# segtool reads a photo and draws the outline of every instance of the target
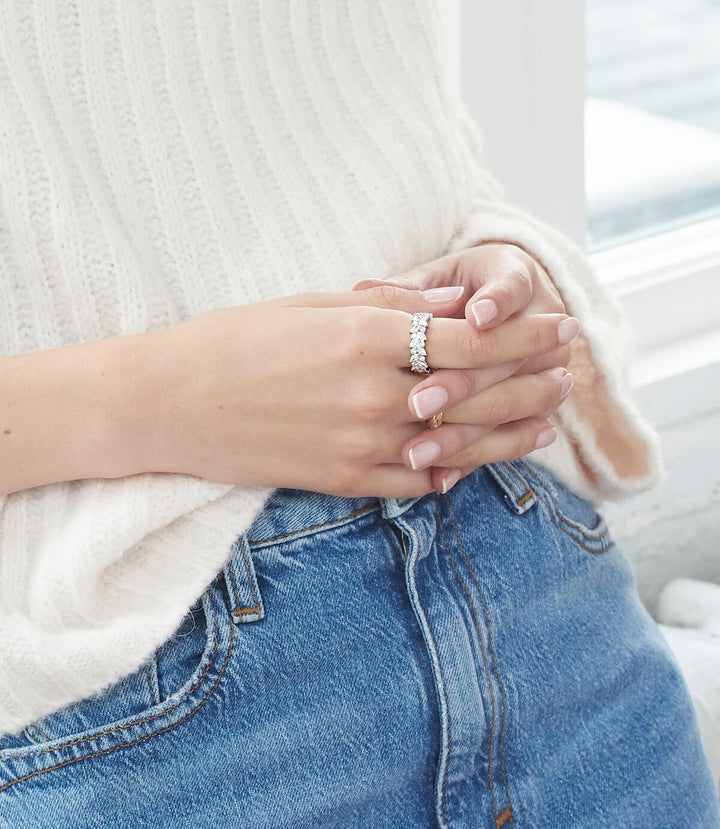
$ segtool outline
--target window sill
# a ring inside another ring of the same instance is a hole
[[[720,244],[720,217],[592,254],[588,258],[601,279],[607,282],[621,302],[631,334],[634,357],[631,375],[639,404],[645,413],[659,428],[720,410]]]

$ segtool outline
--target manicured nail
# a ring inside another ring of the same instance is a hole
[[[487,299],[483,299],[474,303],[471,308],[474,318],[478,326],[481,326],[489,322],[496,317],[498,313],[498,309],[494,301]]]
[[[464,286],[449,286],[447,287],[442,287],[429,289],[421,292],[423,299],[430,302],[448,302],[458,300],[464,293]]]
[[[413,470],[417,470],[428,465],[440,455],[441,451],[441,445],[433,441],[424,441],[415,445],[408,452],[410,463]]]
[[[439,386],[430,386],[420,391],[413,395],[412,400],[413,406],[418,417],[422,419],[426,418],[442,409],[448,400],[448,394],[444,388]]]
[[[540,449],[548,446],[557,438],[557,431],[553,426],[542,431],[538,436],[534,449]]]
[[[444,494],[448,492],[461,478],[461,474],[460,470],[452,470],[441,479],[441,493]]]
[[[563,399],[567,396],[573,387],[574,383],[574,377],[569,371],[565,376],[562,381],[560,398]]]
[[[560,344],[566,344],[576,337],[580,330],[580,323],[575,317],[569,317],[558,324],[558,339]]]

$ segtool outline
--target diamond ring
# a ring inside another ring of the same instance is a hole
[[[429,312],[417,312],[412,314],[412,323],[410,331],[410,367],[413,372],[427,374],[434,372],[428,365],[426,359],[427,353],[425,347],[427,326],[433,314]]]

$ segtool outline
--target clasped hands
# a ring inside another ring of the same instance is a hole
[[[248,486],[288,487],[350,497],[412,497],[449,489],[460,478],[486,463],[516,458],[553,441],[557,434],[548,419],[569,392],[573,381],[567,371],[571,340],[580,331],[543,268],[516,245],[489,243],[445,256],[394,278],[356,283],[352,290],[310,292],[206,311],[149,336],[152,397],[147,400],[149,431],[133,441],[141,449],[135,467],[152,471],[188,474],[217,482]],[[410,315],[417,311],[432,311],[425,349],[433,374],[420,375],[409,370]],[[439,429],[430,430],[424,420],[442,409],[445,418]]]
[[[515,458],[551,444],[558,434],[547,418],[567,398],[575,380],[567,368],[570,358],[570,342],[581,331],[577,319],[567,316],[563,300],[545,269],[518,245],[502,243],[488,243],[439,259],[393,279],[357,281],[352,290],[385,290],[391,303],[393,287],[421,291],[425,300],[438,306],[432,311],[437,317],[464,318],[476,333],[477,351],[495,358],[489,367],[463,369],[438,367],[430,334],[428,338],[428,361],[436,371],[412,388],[408,396],[409,410],[421,420],[443,411],[443,431],[424,430],[407,441],[402,451],[403,462],[414,471],[430,467],[433,485],[439,492],[447,492],[458,480],[484,463]],[[537,315],[554,315],[543,320]]]

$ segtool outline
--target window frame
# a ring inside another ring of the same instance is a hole
[[[587,252],[585,177],[584,169],[585,33],[584,3],[576,0],[556,0],[550,15],[545,0],[506,0],[501,4],[483,0],[455,0],[451,17],[460,23],[450,47],[466,108],[482,128],[487,165],[505,187],[507,199],[560,230]],[[588,256],[591,265],[620,301],[632,339],[633,353],[631,377],[641,409],[658,426],[667,426],[720,409],[720,219],[712,219],[601,250]]]

